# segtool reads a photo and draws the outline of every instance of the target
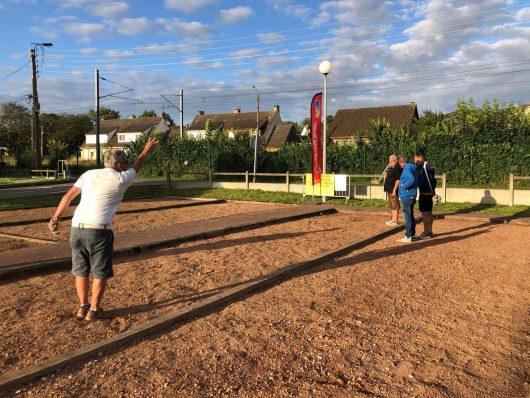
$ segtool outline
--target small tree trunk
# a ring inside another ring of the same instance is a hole
[[[167,190],[169,191],[171,188],[171,181],[170,170],[172,170],[168,167],[166,171]]]

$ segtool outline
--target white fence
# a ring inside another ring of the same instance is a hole
[[[258,189],[266,191],[304,193],[304,174],[280,173],[255,173],[256,177],[282,178],[282,182],[252,182],[253,173],[249,172],[240,173],[214,172],[209,175],[207,180],[199,181],[195,180],[177,180],[172,182],[173,186],[178,188],[207,187],[233,189]],[[509,189],[467,188],[452,188],[447,186],[447,176],[445,173],[436,177],[439,182],[436,191],[442,198],[442,202],[454,202],[508,205],[525,205],[530,206],[530,189],[515,189],[515,181],[530,181],[530,177],[515,176],[510,173],[509,180]],[[350,199],[386,199],[386,195],[381,184],[375,182],[380,175],[359,175],[348,175],[348,181],[349,195]],[[216,177],[237,177],[243,181],[216,181]],[[360,178],[372,179],[371,183],[358,183],[351,181]]]

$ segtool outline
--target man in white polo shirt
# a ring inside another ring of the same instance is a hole
[[[142,152],[131,168],[127,169],[126,153],[120,150],[111,150],[105,154],[105,168],[90,170],[84,173],[63,197],[48,226],[54,234],[58,233],[60,219],[74,198],[81,192],[81,200],[73,216],[70,242],[72,249],[72,272],[76,278],[75,284],[80,303],[80,307],[76,310],[76,317],[90,321],[101,317],[103,312],[100,306],[108,279],[113,276],[112,262],[113,244],[114,238],[112,230],[112,221],[125,192],[133,182],[136,175],[143,165],[148,154],[159,143],[155,139],[149,138]],[[91,270],[93,274],[92,295],[90,304],[88,299],[89,287],[89,274]]]

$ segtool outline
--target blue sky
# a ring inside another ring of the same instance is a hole
[[[199,109],[208,113],[229,112],[234,106],[246,111],[255,110],[255,85],[260,94],[262,110],[280,104],[282,119],[299,121],[308,115],[310,98],[323,87],[317,65],[326,58],[332,62],[333,70],[329,76],[328,112],[334,114],[336,109],[401,104],[416,101],[420,111],[427,109],[452,111],[458,98],[472,96],[479,105],[484,99],[528,103],[530,52],[530,1],[364,0],[305,1],[297,0],[228,1],[224,0],[122,0],[114,1],[60,0],[0,0],[1,35],[0,62],[0,103],[21,99],[31,91],[28,49],[31,42],[53,42],[53,47],[45,49],[45,58],[38,47],[40,101],[43,112],[84,113],[94,106],[94,68],[100,68],[102,95],[125,90],[114,82],[135,89],[121,95],[134,101],[110,97],[102,99],[101,105],[120,110],[122,117],[148,109],[169,112],[177,121],[178,113],[161,95],[178,105],[177,91],[184,89],[185,122],[190,122]]]

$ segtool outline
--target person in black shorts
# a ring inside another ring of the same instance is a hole
[[[432,228],[434,219],[433,212],[433,197],[435,194],[435,190],[437,183],[434,169],[425,159],[423,152],[417,152],[415,155],[415,164],[417,165],[420,176],[419,193],[420,191],[419,200],[419,209],[422,213],[424,230],[420,236],[422,238],[429,238],[433,236]]]
[[[391,209],[391,219],[385,223],[389,226],[398,226],[398,219],[400,206],[397,191],[398,193],[399,181],[401,176],[402,170],[395,155],[391,155],[389,158],[389,163],[387,167],[386,174],[384,182],[384,190],[386,193],[389,205]]]

